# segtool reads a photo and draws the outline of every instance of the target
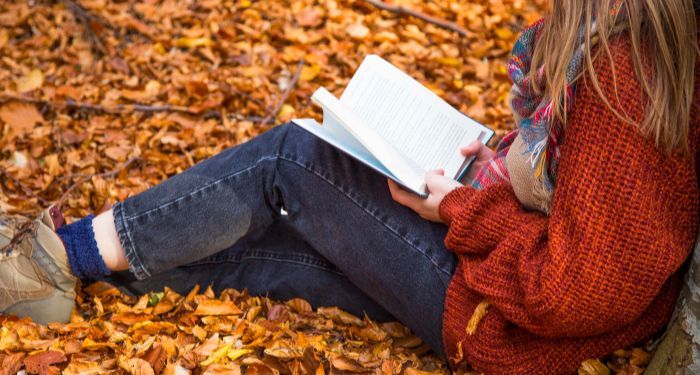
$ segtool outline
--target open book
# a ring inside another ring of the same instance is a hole
[[[428,89],[377,55],[367,55],[339,100],[324,88],[319,88],[312,96],[312,101],[323,109],[323,127],[312,119],[293,119],[292,122],[393,180],[404,187],[422,196],[426,196],[425,175],[429,170],[443,169],[446,175],[459,181],[472,162],[461,155],[460,148],[476,140],[486,143],[493,135],[493,131],[471,119],[452,107]]]

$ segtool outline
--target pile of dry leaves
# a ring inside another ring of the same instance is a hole
[[[0,350],[9,354],[0,354],[3,372],[13,374],[23,368],[29,373],[58,373],[59,368],[66,374],[95,374],[118,370],[139,374],[187,374],[195,371],[207,374],[240,374],[242,370],[249,374],[308,374],[376,372],[382,374],[406,374],[447,373],[446,368],[419,339],[398,323],[377,324],[366,318],[361,319],[335,308],[319,308],[314,312],[309,303],[300,298],[280,304],[263,297],[253,297],[233,289],[226,289],[216,298],[211,288],[200,294],[197,286],[185,297],[169,289],[132,299],[108,284],[96,283],[85,289],[69,324],[50,324],[47,328],[25,320],[5,319],[0,330]]]
[[[399,323],[376,323],[366,317],[360,318],[334,307],[313,309],[307,301],[297,298],[281,303],[233,289],[224,289],[217,298],[210,287],[201,294],[198,285],[184,297],[170,289],[134,298],[105,283],[94,283],[82,291],[69,323],[42,326],[25,319],[2,317],[0,332],[0,374],[14,374],[22,369],[31,374],[98,374],[120,372],[143,375],[152,374],[325,374],[342,374],[357,373],[418,375],[427,374],[447,374],[450,370],[420,339]],[[640,348],[616,351],[608,362],[608,367],[598,360],[590,360],[583,363],[578,374],[593,375],[609,374],[612,368],[619,374],[640,374],[650,355]]]
[[[506,98],[509,86],[504,63],[520,30],[543,13],[545,0],[405,1],[384,4],[376,0],[266,0],[156,0],[134,1],[74,0],[0,2],[0,211],[32,216],[50,204],[59,204],[69,216],[80,217],[143,190],[228,147],[247,140],[274,125],[294,117],[319,116],[308,97],[320,85],[339,95],[366,53],[377,53],[411,75],[463,112],[503,134],[512,127]],[[10,317],[3,318],[0,334],[0,373],[13,373],[21,369],[29,373],[96,373],[113,369],[136,373],[186,373],[190,369],[212,373],[246,370],[250,373],[327,373],[361,372],[418,374],[447,372],[446,367],[415,337],[398,324],[377,324],[328,307],[313,310],[302,299],[279,303],[229,289],[216,298],[211,291],[182,297],[170,290],[133,299],[99,283],[84,290],[71,324],[45,327]],[[640,373],[650,356],[642,349],[617,352],[605,365],[595,359],[585,362],[581,370],[584,374]]]

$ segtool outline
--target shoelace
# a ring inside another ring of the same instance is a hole
[[[0,248],[0,258],[5,257],[11,255],[14,248],[17,245],[28,235],[34,232],[36,228],[36,223],[33,219],[25,222],[18,225],[17,230],[13,237],[8,244]]]

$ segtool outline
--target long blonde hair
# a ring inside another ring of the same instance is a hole
[[[622,15],[611,11],[619,0],[553,0],[541,36],[536,44],[530,73],[534,79],[536,67],[543,66],[546,79],[546,91],[552,99],[553,115],[566,125],[566,72],[575,51],[581,44],[578,30],[585,29],[584,51],[585,63],[584,73],[588,74],[595,89],[609,108],[619,117],[627,122],[636,124],[643,134],[651,139],[668,154],[678,147],[686,153],[688,149],[689,126],[694,87],[695,64],[697,52],[697,28],[693,0],[622,0]],[[635,72],[648,101],[647,112],[641,123],[633,122],[620,106],[614,106],[611,101],[617,102],[617,98],[606,98],[594,73],[592,48],[594,44],[598,45],[598,55],[605,54],[614,68],[609,46],[610,36],[622,30],[628,32],[631,39],[632,49],[631,53]],[[595,20],[596,32],[591,31]],[[615,17],[625,17],[618,21]]]

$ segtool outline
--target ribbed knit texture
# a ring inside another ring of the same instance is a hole
[[[72,271],[79,279],[92,278],[96,278],[110,274],[110,270],[108,269],[99,253],[92,225],[94,215],[90,215],[74,223],[60,227],[57,231],[57,233],[65,245],[68,259]]]
[[[700,211],[697,169],[700,157],[698,150],[700,132],[698,108],[700,87],[696,82],[690,132],[690,157],[675,153],[669,157],[643,136],[636,126],[620,120],[599,97],[587,76],[579,85],[566,129],[551,216],[524,210],[508,184],[495,185],[479,191],[469,187],[460,188],[447,195],[440,206],[440,215],[450,228],[444,244],[459,256],[459,265],[448,289],[443,324],[444,344],[450,358],[459,358],[460,346],[465,360],[477,370],[488,374],[571,373],[586,359],[600,357],[644,339],[664,328],[672,312],[681,285],[683,266],[697,236]],[[611,47],[621,108],[636,121],[643,120],[646,104],[631,61],[629,37],[623,36],[614,39]],[[615,93],[612,68],[604,54],[594,64],[603,93],[614,103]],[[472,335],[466,335],[465,328],[477,305],[486,299],[492,304]]]

